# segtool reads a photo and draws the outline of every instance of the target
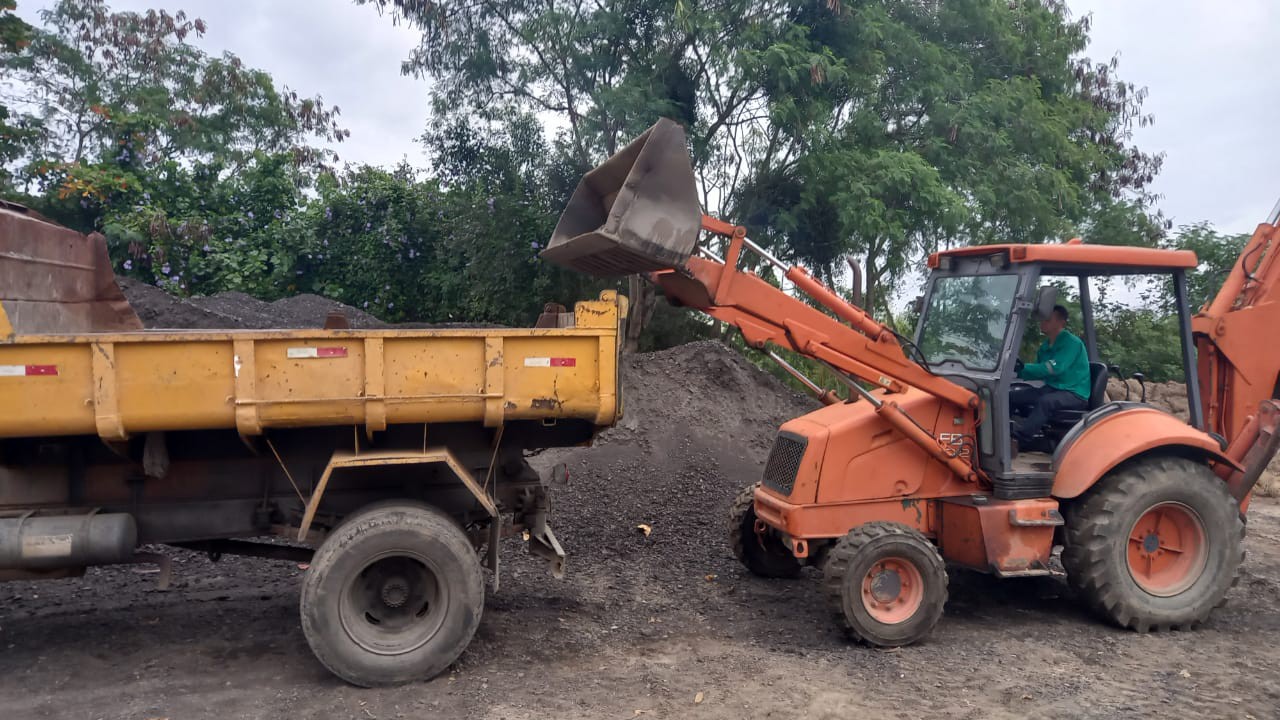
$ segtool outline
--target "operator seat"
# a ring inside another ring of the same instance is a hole
[[[1089,365],[1091,382],[1087,410],[1059,410],[1048,420],[1050,425],[1065,432],[1079,422],[1090,412],[1104,404],[1108,377],[1107,366],[1103,363],[1090,361]]]

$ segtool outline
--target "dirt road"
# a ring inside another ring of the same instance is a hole
[[[1249,522],[1248,555],[1240,584],[1209,624],[1194,632],[1142,635],[1110,628],[1081,611],[1060,580],[1004,581],[957,571],[945,617],[928,643],[888,653],[849,645],[837,631],[811,572],[794,581],[765,581],[745,574],[724,543],[725,514],[736,489],[756,478],[778,421],[809,406],[734,354],[709,342],[630,360],[627,369],[627,419],[593,447],[538,456],[537,463],[568,462],[572,481],[556,495],[557,530],[570,556],[568,577],[556,582],[514,542],[506,551],[503,587],[488,599],[479,635],[451,672],[429,683],[379,690],[354,689],[331,676],[312,658],[297,622],[297,592],[303,570],[292,563],[178,554],[174,589],[155,591],[153,576],[130,566],[93,570],[83,579],[0,585],[0,718],[450,718],[846,718],[850,717],[1097,718],[1153,716],[1263,718],[1280,715],[1280,503],[1258,499]],[[640,522],[653,526],[648,538],[635,529]]]
[[[715,578],[673,576],[641,557],[618,558],[615,568],[573,572],[561,583],[542,576],[541,568],[524,558],[513,559],[511,583],[489,601],[480,634],[455,671],[430,683],[380,690],[353,689],[330,676],[311,658],[297,624],[296,597],[300,569],[290,563],[225,560],[215,566],[196,556],[183,556],[184,587],[166,592],[151,590],[152,577],[124,569],[91,572],[85,580],[6,585],[0,623],[0,706],[10,718],[267,718],[290,717],[381,718],[847,718],[868,710],[880,717],[1122,717],[1151,716],[1275,718],[1280,700],[1275,674],[1280,655],[1280,552],[1280,505],[1265,499],[1250,521],[1249,558],[1241,584],[1208,626],[1194,632],[1143,636],[1108,628],[1080,612],[1058,583],[994,582],[976,576],[956,577],[946,616],[929,643],[891,653],[849,646],[836,633],[811,579],[763,582],[740,572],[726,551],[705,569]]]

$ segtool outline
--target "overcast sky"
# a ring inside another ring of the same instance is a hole
[[[1093,13],[1093,41],[1089,54],[1099,60],[1120,53],[1120,77],[1150,88],[1147,107],[1156,117],[1155,125],[1138,131],[1137,144],[1145,151],[1166,153],[1165,166],[1156,183],[1164,212],[1178,224],[1207,220],[1226,232],[1251,232],[1280,196],[1280,136],[1280,63],[1275,60],[1274,39],[1280,30],[1280,1],[1266,0],[1068,0],[1075,14]],[[399,66],[416,42],[418,33],[349,0],[113,0],[112,9],[179,8],[208,21],[209,31],[198,43],[209,52],[233,51],[253,67],[267,70],[281,83],[339,106],[352,138],[337,148],[343,160],[386,165],[406,158],[417,165],[423,162],[422,146],[414,139],[422,133],[429,110],[425,81],[400,76]],[[50,0],[18,0],[18,13],[31,20]]]

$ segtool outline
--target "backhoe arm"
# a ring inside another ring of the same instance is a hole
[[[883,388],[888,393],[898,393],[910,386],[929,393],[970,414],[979,407],[975,393],[930,373],[905,355],[894,333],[857,307],[839,297],[798,266],[787,266],[747,240],[744,229],[703,215],[703,229],[731,238],[725,259],[690,257],[682,268],[653,272],[648,277],[663,289],[668,299],[739,328],[748,344],[763,351],[768,342],[824,362],[846,374]],[[945,449],[932,434],[908,415],[891,397],[869,393],[850,381],[849,387],[867,399],[890,425],[968,482],[977,482],[978,472],[973,464]],[[850,325],[846,325],[750,273],[735,269],[743,248],[747,246],[784,271],[786,278]]]
[[[1280,354],[1273,349],[1276,328],[1280,326],[1280,263],[1275,255],[1280,241],[1280,203],[1265,223],[1258,225],[1216,297],[1202,308],[1191,323],[1198,356],[1198,377],[1206,428],[1230,441],[1226,455],[1244,466],[1246,471],[1233,473],[1228,480],[1238,499],[1243,500],[1275,453],[1280,436],[1276,432],[1277,416],[1280,412]]]

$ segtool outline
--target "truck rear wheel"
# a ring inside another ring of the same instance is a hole
[[[429,679],[443,671],[463,653],[479,625],[484,601],[483,577],[475,551],[457,524],[444,513],[419,503],[399,502],[366,507],[340,524],[315,553],[302,587],[300,604],[303,631],[315,655],[326,668],[353,685],[369,687]]]
[[[729,527],[730,542],[735,556],[749,571],[758,576],[769,578],[796,578],[801,571],[801,563],[779,538],[769,532],[761,534],[754,531],[757,518],[754,507],[754,492],[759,483],[743,488],[730,508]]]
[[[1142,632],[1190,627],[1205,620],[1234,584],[1244,555],[1244,527],[1236,503],[1218,478],[1205,464],[1178,457],[1153,457],[1135,461],[1108,475],[1069,509],[1063,558],[1069,581],[1089,606],[1115,624]]]
[[[861,642],[882,647],[909,645],[927,636],[941,617],[948,596],[945,564],[939,552],[927,538],[917,531],[902,524],[890,522],[869,522],[852,530],[829,550],[823,571],[826,590],[840,620],[850,635]]]

